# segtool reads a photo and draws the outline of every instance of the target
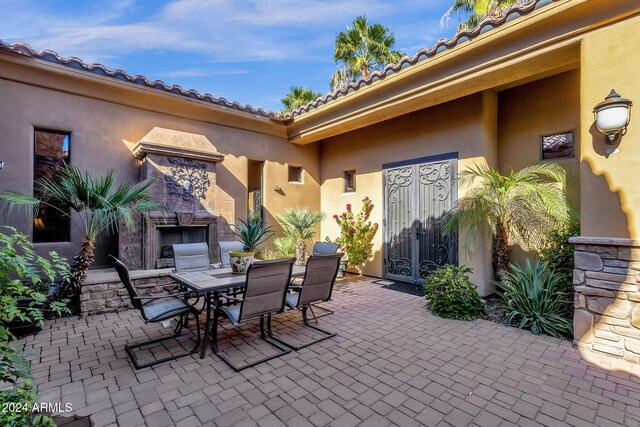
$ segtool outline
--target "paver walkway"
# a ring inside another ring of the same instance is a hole
[[[136,372],[127,358],[122,345],[159,332],[160,326],[144,326],[136,311],[51,321],[37,336],[24,339],[26,350],[36,352],[29,356],[40,392],[40,402],[72,402],[74,416],[89,416],[94,426],[114,425],[183,426],[216,425],[306,426],[465,425],[492,426],[507,425],[640,426],[640,369],[628,367],[633,373],[611,370],[588,363],[569,342],[485,321],[466,322],[440,319],[427,312],[423,298],[390,290],[369,280],[350,277],[336,286],[332,305],[336,314],[319,319],[322,325],[337,331],[339,336],[237,374],[210,352],[202,361],[196,355]],[[261,350],[249,336],[257,327],[251,324],[244,341],[238,332],[229,331],[230,354],[252,356]],[[301,320],[298,312],[290,312],[275,323],[297,328]]]

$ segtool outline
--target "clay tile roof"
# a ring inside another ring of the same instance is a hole
[[[186,90],[178,85],[169,86],[160,80],[156,80],[152,81],[143,76],[139,75],[131,76],[121,69],[110,70],[101,64],[88,64],[76,57],[72,57],[64,58],[55,52],[50,50],[37,51],[25,43],[20,42],[8,44],[0,40],[0,50],[8,51],[34,58],[80,70],[86,71],[93,74],[109,77],[127,82],[160,90],[167,92],[176,94],[222,106],[228,108],[273,119],[277,119],[281,117],[280,113],[271,112],[260,108],[256,109],[250,105],[245,105],[241,104],[236,101],[229,101],[224,98],[217,98],[208,93],[202,94],[195,90],[191,89]]]
[[[443,51],[454,47],[498,27],[506,22],[527,14],[557,0],[530,0],[523,3],[518,3],[505,10],[501,15],[488,17],[484,19],[474,28],[460,30],[451,38],[438,40],[433,47],[420,49],[415,55],[402,58],[397,64],[389,64],[384,69],[374,71],[370,76],[348,84],[288,113],[283,114],[241,104],[236,101],[229,101],[224,98],[217,98],[208,93],[202,94],[192,89],[186,90],[178,85],[169,86],[159,80],[150,81],[145,77],[140,75],[132,76],[120,69],[110,70],[101,64],[88,64],[76,57],[63,58],[55,52],[50,50],[37,51],[25,43],[20,42],[8,44],[0,40],[0,49],[11,52],[99,75],[113,78],[135,84],[180,95],[236,110],[276,120],[291,119],[369,85],[375,81],[381,80],[406,68],[433,57]]]
[[[397,64],[390,64],[381,70],[375,70],[370,76],[348,84],[284,115],[284,119],[293,118],[343,96],[369,85],[375,81],[380,80],[403,69],[433,57],[445,50],[450,49],[462,43],[467,42],[478,36],[498,27],[507,22],[531,12],[556,0],[530,0],[523,3],[517,3],[503,11],[499,16],[490,16],[483,19],[476,27],[461,29],[451,38],[438,40],[433,47],[420,49],[415,55],[402,58]]]

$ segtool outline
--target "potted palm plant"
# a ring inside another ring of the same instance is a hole
[[[241,218],[238,224],[231,225],[235,228],[235,233],[243,244],[243,251],[229,251],[230,263],[233,273],[240,274],[246,274],[247,268],[253,261],[254,254],[257,246],[273,234],[272,227],[266,225],[262,218],[256,215],[250,215],[245,219]]]

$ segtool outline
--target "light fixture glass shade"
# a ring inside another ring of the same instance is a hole
[[[613,88],[606,99],[595,106],[593,112],[594,112],[596,129],[601,133],[607,136],[610,141],[614,141],[618,135],[624,132],[630,120],[630,108],[632,105],[632,101],[621,97]]]
[[[599,131],[604,134],[617,133],[619,132],[627,126],[629,119],[629,105],[612,105],[611,107],[602,109],[596,113],[596,125]]]

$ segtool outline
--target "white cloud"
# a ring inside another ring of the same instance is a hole
[[[250,71],[241,69],[228,69],[206,68],[190,68],[186,69],[183,69],[171,71],[160,74],[161,76],[165,76],[171,78],[196,77],[205,77],[223,75],[235,75],[246,74]]]
[[[140,51],[154,51],[167,50],[204,54],[208,60],[216,62],[275,60],[294,58],[298,61],[315,61],[321,58],[315,54],[315,48],[331,46],[337,29],[342,30],[356,15],[364,13],[373,18],[396,11],[397,2],[385,0],[211,0],[174,0],[155,11],[149,6],[145,6],[146,18],[131,23],[127,16],[134,5],[133,0],[122,0],[109,3],[89,3],[91,7],[75,14],[57,16],[50,11],[42,10],[42,3],[34,2],[18,8],[17,19],[21,23],[4,30],[0,37],[28,42],[36,48],[50,48],[65,56],[77,56],[89,61],[98,61]]]

